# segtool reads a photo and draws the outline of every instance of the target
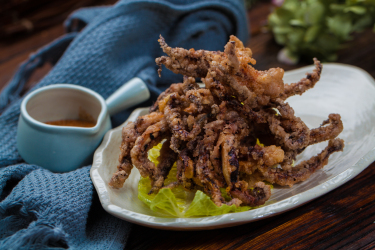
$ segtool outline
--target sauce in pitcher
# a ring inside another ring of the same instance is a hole
[[[46,124],[60,126],[66,126],[83,127],[93,127],[97,124],[94,122],[84,120],[80,120],[68,119],[66,120],[61,120],[45,122]]]

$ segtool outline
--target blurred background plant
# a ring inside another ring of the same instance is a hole
[[[290,64],[296,64],[300,60],[305,58],[311,60],[312,57],[317,57],[324,61],[337,61],[337,51],[344,46],[348,46],[347,41],[351,40],[353,32],[360,32],[367,28],[371,28],[375,31],[375,0],[277,0],[273,0],[274,5],[279,6],[269,15],[268,24],[272,32],[277,43],[285,47],[278,54],[279,61]]]
[[[248,9],[254,5],[258,0],[245,0],[245,5],[247,9]]]

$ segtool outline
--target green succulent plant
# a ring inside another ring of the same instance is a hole
[[[335,61],[337,58],[337,50],[341,48],[344,42],[350,40],[352,32],[360,32],[369,27],[373,28],[375,33],[375,0],[285,0],[281,7],[278,7],[268,16],[269,26],[273,33],[277,43],[285,46],[281,52],[293,62],[297,62],[301,57],[317,57],[324,61]]]

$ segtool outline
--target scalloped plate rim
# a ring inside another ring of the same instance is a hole
[[[151,216],[134,212],[120,207],[111,203],[108,195],[106,183],[100,175],[98,171],[100,167],[101,159],[101,155],[110,142],[108,139],[114,131],[122,128],[130,119],[138,117],[141,112],[149,108],[138,108],[133,111],[128,120],[118,127],[108,131],[103,139],[102,143],[95,152],[93,163],[90,173],[91,178],[99,197],[102,207],[109,213],[121,219],[140,225],[155,228],[169,230],[206,230],[233,226],[243,224],[277,215],[298,207],[323,195],[331,191],[355,177],[371,164],[375,159],[375,147],[371,149],[353,165],[344,171],[325,182],[308,190],[275,203],[241,213],[233,213],[215,216],[192,218],[168,218]],[[337,63],[325,63],[324,66],[347,68],[358,70],[368,78],[371,83],[375,86],[375,82],[371,75],[362,69],[354,66]],[[286,75],[306,70],[312,68],[310,66],[300,68],[285,72]],[[158,217],[166,222],[156,222],[152,220]]]

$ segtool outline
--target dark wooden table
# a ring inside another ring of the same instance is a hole
[[[206,231],[180,232],[158,230],[134,225],[125,249],[343,249],[375,249],[375,162],[356,177],[341,187],[296,209],[274,217],[236,227]],[[64,33],[63,27],[59,23],[23,37],[4,39],[0,40],[0,90],[4,87],[19,64],[40,47],[50,42]],[[277,61],[276,56],[281,47],[275,43],[270,33],[264,32],[262,26],[270,10],[270,3],[259,3],[248,12],[251,23],[251,31],[252,37],[248,45],[252,50],[257,63],[256,68],[262,70],[272,67],[281,67],[287,70],[300,67],[311,63],[302,63],[293,66],[283,65]],[[359,34],[355,34],[353,39],[346,48],[339,52],[338,62],[357,66],[365,70],[375,77],[375,34],[369,30]],[[35,73],[26,88],[28,88],[40,80],[51,67],[47,65]],[[107,4],[112,1],[102,1]]]

